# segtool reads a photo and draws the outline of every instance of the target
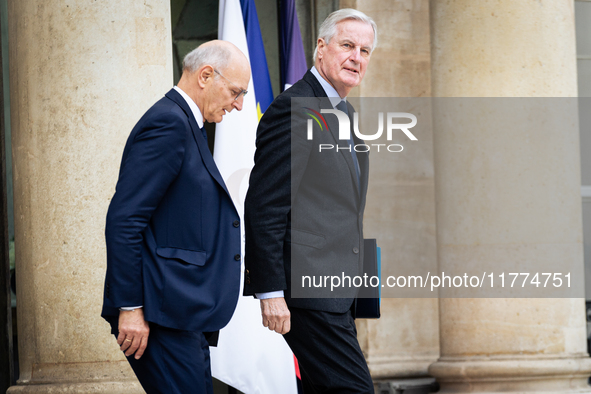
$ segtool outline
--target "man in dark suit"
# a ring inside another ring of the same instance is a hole
[[[213,393],[208,346],[216,343],[216,331],[228,324],[236,305],[240,290],[241,243],[239,217],[209,150],[203,122],[220,122],[224,114],[235,109],[240,110],[250,78],[250,69],[246,58],[232,43],[213,41],[200,46],[185,57],[182,76],[178,84],[144,114],[131,132],[124,150],[116,191],[109,207],[106,226],[107,265],[102,316],[112,325],[112,331],[143,387],[147,393]]]
[[[297,115],[292,125],[292,98],[307,97],[307,108],[319,113],[324,109],[338,109],[352,117],[353,108],[344,100],[350,91],[361,82],[377,39],[377,28],[372,19],[357,10],[345,9],[331,14],[321,26],[315,54],[315,66],[300,80],[276,99],[262,117],[257,132],[257,148],[245,206],[246,251],[245,295],[254,295],[261,300],[263,324],[270,329],[282,334],[299,361],[305,393],[374,393],[373,383],[356,337],[356,329],[353,316],[355,288],[343,289],[337,298],[325,298],[321,291],[313,298],[302,298],[301,275],[360,275],[362,268],[363,242],[362,224],[368,180],[368,153],[355,153],[352,145],[364,143],[355,137],[351,140],[340,140],[338,123],[334,115],[325,115],[328,131],[314,130],[313,139],[308,141],[305,125],[299,128]],[[339,146],[339,150],[319,152],[319,144]]]

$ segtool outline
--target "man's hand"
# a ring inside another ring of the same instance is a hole
[[[283,297],[278,298],[272,298],[260,300],[261,309],[263,321],[263,325],[273,331],[275,331],[280,334],[287,334],[290,330],[290,312]]]
[[[144,319],[143,308],[139,308],[132,311],[120,311],[118,328],[119,330],[119,334],[117,341],[125,355],[129,356],[135,353],[135,359],[139,359],[143,354],[147,346],[149,333],[149,325]]]

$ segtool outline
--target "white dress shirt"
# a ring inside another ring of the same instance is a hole
[[[174,89],[184,98],[192,112],[196,120],[199,127],[202,128],[204,124],[203,116],[200,110],[194,101],[181,89],[177,86],[174,86]]]

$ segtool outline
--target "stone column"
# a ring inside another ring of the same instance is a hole
[[[583,269],[578,128],[569,124],[553,133],[535,135],[536,113],[532,112],[530,120],[514,127],[500,127],[494,132],[483,129],[466,130],[448,125],[440,112],[434,115],[434,139],[438,258],[441,272],[490,260],[518,267],[533,261],[560,268],[566,261]],[[586,352],[585,307],[583,299],[482,298],[476,299],[440,299],[440,324],[441,358],[429,368],[440,383],[442,393],[537,392],[590,392],[586,382],[591,370],[591,364]],[[437,97],[577,97],[573,2],[569,0],[543,1],[503,1],[431,0],[432,94]]]
[[[397,157],[395,161],[380,154],[371,154],[370,179],[364,223],[364,237],[376,238],[384,256],[382,279],[395,274],[397,268],[415,262],[425,268],[425,272],[437,270],[436,253],[433,154],[432,136],[430,130],[412,149]],[[378,26],[378,46],[372,54],[368,71],[361,85],[353,90],[349,96],[370,97],[430,97],[429,0],[385,2],[381,0],[341,0],[340,8],[356,8],[372,17]],[[381,307],[382,317],[378,320],[357,320],[359,342],[366,356],[370,371],[374,380],[381,380],[427,376],[428,366],[439,357],[438,303],[436,299],[383,298]],[[388,178],[388,187],[382,187],[379,182]],[[369,107],[366,112],[373,113]],[[364,108],[357,108],[363,113]]]
[[[15,216],[15,236],[20,374],[18,385],[9,389],[9,393],[139,393],[143,391],[118,348],[106,322],[100,316],[105,269],[104,223],[109,200],[113,194],[123,147],[130,130],[143,112],[172,86],[172,62],[169,0],[151,0],[129,2],[114,0],[91,1],[69,0],[21,0],[9,2],[10,73]]]

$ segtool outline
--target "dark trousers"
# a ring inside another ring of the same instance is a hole
[[[361,350],[357,339],[355,322],[351,315],[351,311],[342,314],[294,308],[290,308],[291,316],[291,331],[283,336],[298,360],[305,394],[329,393],[342,394],[374,394],[374,388],[367,364]]]
[[[213,389],[210,362],[209,345],[203,333],[177,330],[163,327],[150,322],[150,330],[147,347],[142,357],[137,361],[132,354],[127,359],[147,394],[213,394]],[[112,322],[113,334],[117,337],[119,332]]]

